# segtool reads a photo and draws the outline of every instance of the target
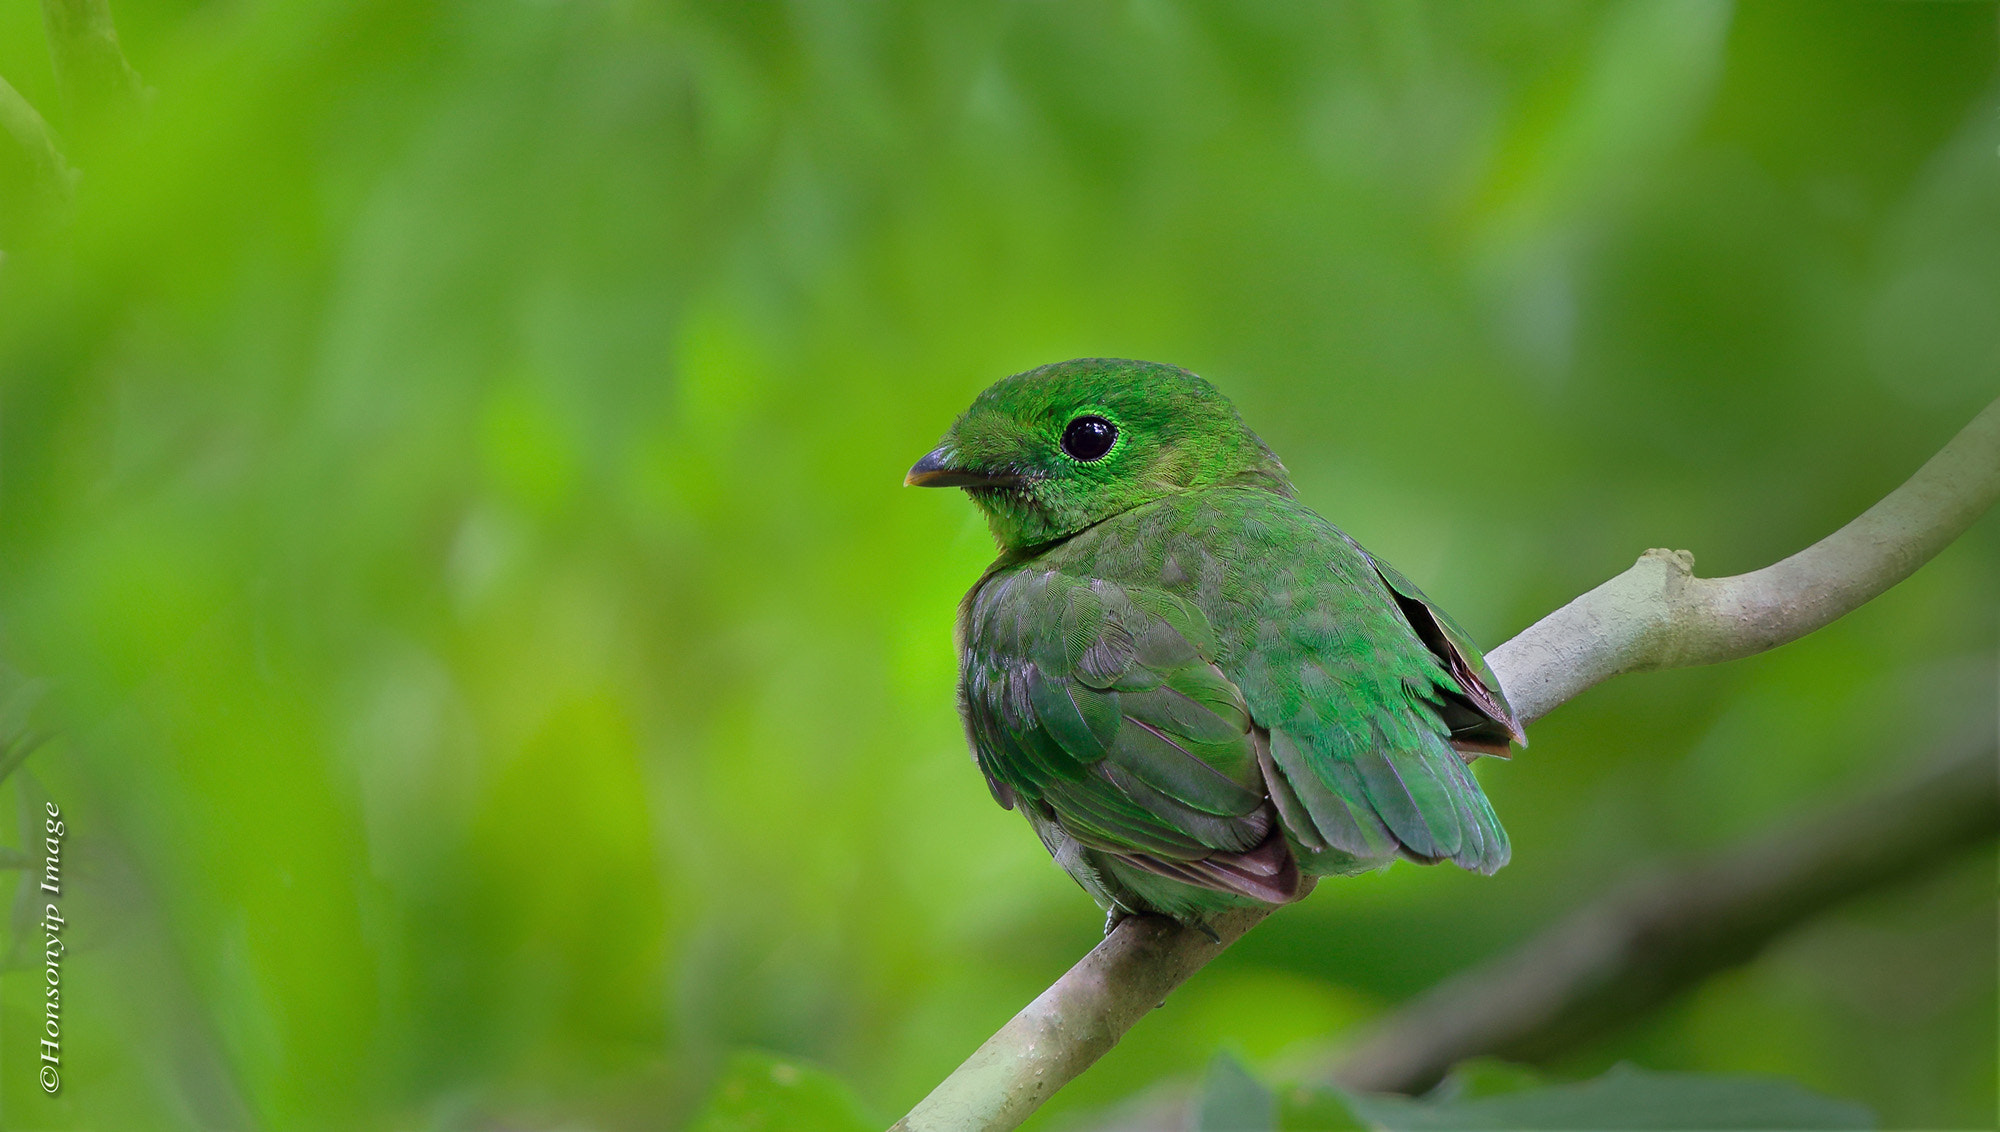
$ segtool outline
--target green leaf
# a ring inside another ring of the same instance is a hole
[[[758,1052],[743,1052],[734,1055],[705,1104],[689,1125],[689,1132],[878,1132],[882,1123],[869,1118],[849,1087],[821,1069]]]
[[[1463,1102],[1488,1097],[1517,1093],[1541,1087],[1545,1084],[1541,1075],[1530,1067],[1494,1058],[1476,1058],[1455,1066],[1442,1084],[1425,1096],[1427,1100]]]
[[[1441,1101],[1334,1091],[1368,1125],[1391,1132],[1500,1132],[1504,1130],[1672,1130],[1690,1132],[1702,1130],[1863,1129],[1876,1127],[1875,1115],[1862,1105],[1824,1097],[1783,1078],[1653,1072],[1622,1064],[1592,1081]]]
[[[1197,1132],[1276,1132],[1276,1101],[1269,1089],[1253,1077],[1236,1057],[1226,1050],[1217,1052],[1210,1063],[1202,1085],[1196,1126]]]
[[[1361,1132],[1372,1127],[1358,1115],[1348,1094],[1336,1089],[1309,1085],[1300,1085],[1283,1091],[1280,1095],[1280,1128],[1288,1132]]]

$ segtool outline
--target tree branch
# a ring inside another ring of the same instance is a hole
[[[1749,960],[1779,935],[1839,902],[1920,872],[2000,833],[2000,763],[1991,735],[1962,754],[1829,814],[1765,835],[1692,866],[1633,880],[1498,958],[1437,985],[1374,1026],[1330,1073],[1344,1087],[1373,1092],[1418,1092],[1436,1083],[1456,1063],[1482,1054],[1529,1062],[1546,1059],[1636,1017],[1719,971]]]
[[[895,1129],[1001,1129],[1017,1127],[1059,1088],[1091,1065],[1170,992],[1266,916],[1264,909],[1230,912],[1213,924],[1218,941],[1155,916],[1129,917],[1057,982],[1014,1017],[897,1125]]]
[[[1725,579],[1696,579],[1686,552],[1648,551],[1634,567],[1566,605],[1488,655],[1510,702],[1524,722],[1536,719],[1600,681],[1625,672],[1711,663],[1747,656],[1803,636],[1865,603],[1902,579],[1956,538],[2000,496],[2000,400],[1994,401],[1903,485],[1845,527],[1813,546],[1765,569]],[[1262,909],[1234,913],[1216,930],[1221,942],[1154,917],[1131,917],[986,1043],[895,1126],[891,1132],[956,1132],[1013,1129],[1064,1084],[1088,1067],[1167,994],[1269,913]]]
[[[1635,1019],[1721,970],[1750,960],[1770,942],[1840,903],[1884,887],[1922,877],[2000,835],[2000,753],[1990,729],[1960,751],[1811,819],[1795,820],[1697,862],[1643,871],[1510,951],[1431,988],[1376,1022],[1342,1053],[1329,1056],[1319,1075],[1351,1091],[1414,1093],[1428,1089],[1461,1061],[1488,1054],[1523,1062],[1545,1061]],[[1135,1106],[1121,1107],[1101,1131],[1187,1127],[1199,1095],[1185,1082],[1153,1090]]]
[[[1835,533],[1778,563],[1750,573],[1719,579],[1694,578],[1691,553],[1651,549],[1631,568],[1562,607],[1493,651],[1489,659],[1524,725],[1607,678],[1629,672],[1701,665],[1745,657],[1802,637],[1866,603],[1906,577],[1959,536],[2000,497],[2000,400],[1996,400],[1899,488]]]

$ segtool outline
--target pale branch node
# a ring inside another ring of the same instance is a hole
[[[1900,487],[1844,527],[1810,547],[1764,569],[1723,579],[1693,577],[1693,557],[1685,551],[1650,550],[1631,568],[1548,615],[1488,655],[1512,706],[1524,725],[1604,679],[1630,672],[1708,664],[1749,656],[1806,635],[1864,604],[1906,577],[1959,536],[2000,497],[2000,400],[1996,400]]]
[[[1371,1028],[1331,1069],[1329,1076],[1344,1087],[1373,1092],[1418,1092],[1433,1085],[1461,1060],[1489,1055],[1520,1061],[1546,1060],[1633,1019],[1719,971],[1749,960],[1775,938],[1839,902],[1926,872],[2000,833],[2000,754],[1990,733],[1955,757],[1925,766],[1915,775],[1819,817],[1774,831],[1688,867],[1640,876],[1499,957],[1436,985]]]
[[[1994,401],[1905,483],[1864,514],[1813,546],[1765,569],[1724,579],[1696,579],[1686,552],[1648,551],[1632,568],[1564,606],[1489,654],[1488,660],[1522,721],[1537,719],[1600,681],[1627,672],[1704,664],[1747,656],[1796,639],[1857,608],[1907,576],[1965,531],[2000,495],[2000,400]],[[892,1132],[993,1132],[1013,1128],[1114,1044],[1167,994],[1269,913],[1261,909],[1235,913],[1216,927],[1220,941],[1153,917],[1131,917],[981,1047],[892,1128]]]

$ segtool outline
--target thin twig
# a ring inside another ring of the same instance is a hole
[[[2000,496],[2000,401],[1994,401],[1907,482],[1861,516],[1816,545],[1760,571],[1725,579],[1694,579],[1690,554],[1651,550],[1632,568],[1546,617],[1488,657],[1512,705],[1523,720],[1536,719],[1598,682],[1623,672],[1711,663],[1753,654],[1805,635],[1858,607],[1903,579],[1963,532]],[[1230,917],[1218,945],[1199,932],[1151,918],[1130,918],[983,1046],[893,1127],[892,1132],[994,1132],[1014,1127],[1109,1048],[1149,1009],[1269,912],[1254,909]]]
[[[95,121],[109,112],[127,112],[143,105],[150,92],[123,53],[108,0],[42,0],[44,28],[59,89],[73,130],[78,126],[77,118]]]
[[[75,172],[65,159],[55,133],[38,111],[4,78],[0,78],[0,129],[4,129],[25,152],[37,185],[57,200],[67,199],[74,184]]]

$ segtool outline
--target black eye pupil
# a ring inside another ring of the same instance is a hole
[[[1098,416],[1082,416],[1070,422],[1065,429],[1061,442],[1063,450],[1072,457],[1082,462],[1091,462],[1100,459],[1109,451],[1116,439],[1116,428],[1108,421]]]

